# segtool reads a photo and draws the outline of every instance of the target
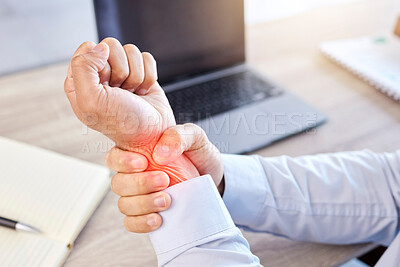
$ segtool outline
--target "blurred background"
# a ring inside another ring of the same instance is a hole
[[[66,60],[71,56],[79,44],[87,40],[97,41],[96,25],[92,0],[37,0],[33,1],[21,0],[0,0],[0,36],[2,36],[0,44],[0,75],[6,74],[26,69]],[[322,1],[316,0],[245,0],[246,23],[250,25],[283,18],[325,6],[341,4],[347,2],[352,2],[356,0],[326,0]]]
[[[261,156],[298,155],[363,149],[367,148],[376,151],[392,151],[400,147],[400,106],[398,101],[388,97],[321,54],[318,48],[321,42],[372,35],[383,30],[385,34],[392,32],[400,12],[400,0],[245,0],[245,23],[252,26],[246,28],[247,58],[251,66],[266,74],[329,116],[328,123],[314,131],[307,132],[257,151]],[[0,111],[0,135],[95,163],[104,164],[104,155],[114,144],[98,133],[87,129],[74,116],[62,89],[67,67],[66,63],[80,44],[87,40],[98,42],[93,0],[0,0]],[[89,261],[104,263],[104,259],[117,266],[126,266],[112,262],[121,259],[130,267],[134,261],[139,261],[136,266],[150,266],[141,262],[154,262],[153,250],[147,241],[141,235],[132,240],[130,233],[124,232],[115,207],[116,199],[111,195],[76,244],[65,266],[87,266]],[[257,255],[266,263],[274,260],[277,264],[272,266],[290,266],[278,263],[287,262],[299,267],[298,262],[313,262],[302,266],[327,266],[327,262],[343,262],[364,253],[371,248],[363,245],[342,247],[298,243],[271,236],[245,233]],[[8,74],[52,64],[58,62],[65,62],[46,68],[8,76]],[[372,254],[371,267],[385,249],[381,247],[377,254]],[[109,233],[111,228],[118,232],[118,237]],[[364,266],[353,262],[345,266]],[[99,245],[93,246],[94,238]],[[380,45],[384,39],[378,38]],[[116,252],[122,257],[114,257]],[[116,217],[114,221],[107,220]]]

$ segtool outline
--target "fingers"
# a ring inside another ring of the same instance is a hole
[[[139,49],[135,46],[131,44],[128,44],[123,47],[125,51],[128,60],[129,68],[129,75],[125,81],[122,85],[121,88],[126,89],[132,92],[142,84],[144,80],[145,74],[143,58],[142,54]]]
[[[186,157],[194,164],[200,175],[210,174],[217,186],[220,185],[223,175],[223,166],[220,152],[218,150],[208,139],[204,131],[198,126],[194,124],[185,124],[168,128],[162,135],[155,148],[152,156],[155,162],[161,165],[167,165],[173,162],[184,152]]]
[[[93,42],[85,42],[78,48],[70,65],[76,64],[77,65],[89,65],[97,71],[97,75],[88,75],[87,72],[82,73],[81,77],[86,76],[91,78],[92,89],[94,83],[108,85],[114,87],[119,87],[141,95],[145,95],[157,81],[157,71],[156,62],[154,58],[151,54],[146,52],[142,53],[140,51],[136,46],[129,44],[122,46],[120,42],[114,38],[106,38],[99,44],[106,44],[109,50],[105,64],[103,59],[100,64],[94,62],[98,62],[98,59],[93,61],[93,55],[85,55],[88,54],[93,54],[91,50],[97,47]],[[73,76],[71,71],[70,77]],[[81,67],[78,71],[82,71]]]
[[[134,173],[130,174],[124,173],[117,173],[113,178],[111,183],[111,187],[114,193],[120,196],[129,196],[142,195],[160,191],[168,187],[170,182],[168,175],[166,173],[159,171],[147,171],[149,172]]]
[[[76,96],[72,73],[71,62],[68,67],[68,71],[67,76],[64,83],[64,90],[73,110],[76,112],[77,110]],[[82,43],[75,52],[73,56],[74,57],[81,54],[85,54],[91,51],[96,45],[94,42],[87,41],[87,42]]]
[[[188,151],[188,152],[193,151],[199,150],[209,144],[209,142],[205,133],[200,127],[194,124],[189,123],[187,124],[174,126],[167,129],[163,134],[157,144],[154,150],[153,157],[156,163],[162,165],[166,165],[170,163],[175,161],[183,152]]]
[[[118,148],[114,147],[106,154],[105,162],[108,168],[116,172],[123,173],[132,173],[141,172],[147,169],[148,165],[148,161],[146,157],[138,153],[125,151]]]
[[[109,53],[109,47],[105,44],[98,44],[88,52],[74,56],[71,61],[71,70],[76,96],[77,104],[83,112],[86,109],[91,110],[95,110],[96,108],[98,97],[102,92],[103,88],[100,84],[99,72],[103,70],[106,64]]]
[[[109,86],[119,87],[134,92],[139,88],[138,94],[145,94],[148,90],[157,80],[157,75],[156,62],[152,55],[146,52],[142,53],[140,51],[136,46],[129,44],[122,46],[119,41],[114,38],[106,38],[100,43],[106,43],[110,48],[110,55],[108,61],[111,71],[109,71],[107,67],[102,74],[102,79],[106,79],[107,76],[110,76]]]
[[[109,167],[114,170],[119,171],[113,178],[111,184],[112,191],[121,196],[118,202],[118,207],[121,212],[127,216],[124,221],[125,226],[128,231],[139,233],[147,233],[158,229],[162,223],[162,217],[156,213],[170,208],[171,202],[171,198],[166,192],[159,192],[169,186],[169,178],[166,173],[158,171],[153,171],[143,172],[147,167],[148,163],[147,158],[142,155],[132,152],[124,151],[115,147],[108,152],[106,158],[106,162]],[[129,172],[129,173],[123,173],[120,171]],[[131,173],[136,171],[141,173]]]
[[[90,41],[86,41],[79,46],[75,52],[74,51],[73,57],[83,54],[89,53],[96,45],[95,43]],[[71,66],[71,62],[69,65],[68,72],[68,77],[72,78]]]
[[[140,216],[126,216],[124,220],[124,224],[126,229],[131,232],[138,233],[148,233],[157,229],[161,226],[162,222],[162,218],[159,214],[155,213],[151,213],[151,214]]]
[[[91,51],[96,45],[96,43],[89,41],[87,41],[83,43],[77,48],[78,49],[74,52],[73,57],[74,57],[78,55],[87,53]]]
[[[143,83],[140,86],[138,91],[136,92],[140,95],[144,95],[148,92],[151,87],[157,80],[157,71],[156,62],[154,58],[150,53],[144,52],[142,54],[144,65],[144,72],[145,74]]]
[[[123,47],[125,51],[126,55],[128,59],[129,69],[129,75],[125,81],[122,85],[122,88],[134,92],[139,95],[144,95],[148,92],[151,87],[157,80],[157,73],[156,62],[153,56],[149,53],[145,52],[141,53],[139,49],[135,45],[129,44]]]
[[[109,86],[109,82],[111,77],[111,68],[109,63],[107,62],[105,66],[101,72],[99,73],[100,79],[100,83]]]
[[[157,192],[149,194],[143,195],[125,197],[121,197],[118,202],[118,207],[121,213],[129,216],[133,216],[144,215],[156,212],[160,212],[168,209],[171,203],[171,198],[168,193],[162,192]]]
[[[115,87],[120,87],[125,81],[129,74],[129,69],[128,60],[124,49],[118,40],[110,37],[105,39],[100,42],[108,45],[110,49],[110,54],[108,60],[109,65],[110,63],[111,71],[109,85]]]

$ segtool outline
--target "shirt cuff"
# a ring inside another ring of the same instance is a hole
[[[247,227],[255,223],[258,216],[263,206],[267,196],[267,177],[258,156],[233,155],[223,154],[222,158],[224,166],[224,170],[225,188],[223,196],[224,202],[236,225]]]
[[[164,258],[180,253],[191,247],[190,244],[233,227],[234,224],[220,196],[212,179],[209,175],[207,175],[188,180],[163,190],[170,195],[172,200],[170,208],[167,210],[159,213],[163,219],[162,227],[150,233],[150,238],[156,253],[159,258],[164,254]],[[167,253],[174,251],[173,253]]]

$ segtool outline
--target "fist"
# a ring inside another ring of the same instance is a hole
[[[157,82],[156,60],[148,53],[141,53],[138,48],[130,44],[123,46],[115,39],[107,38],[97,45],[91,42],[85,42],[76,51],[70,63],[64,88],[73,110],[77,117],[86,125],[104,134],[114,141],[120,149],[136,152],[146,157],[149,163],[147,170],[152,171],[160,170],[166,172],[170,179],[170,185],[195,177],[200,176],[194,165],[183,155],[170,164],[165,166],[158,165],[151,156],[157,141],[166,129],[176,124],[173,113],[163,90]]]
[[[75,114],[82,122],[95,130],[102,132],[115,142],[118,147],[127,150],[152,150],[152,145],[163,131],[170,126],[175,125],[173,114],[163,90],[156,81],[157,77],[156,62],[150,53],[141,53],[137,47],[131,44],[123,46],[115,39],[107,38],[97,45],[91,42],[85,42],[77,50],[72,58],[65,83],[65,91]]]

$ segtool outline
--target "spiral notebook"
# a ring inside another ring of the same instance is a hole
[[[0,227],[0,266],[25,267],[43,267],[60,266],[67,256],[76,238],[108,190],[109,186],[109,171],[104,167],[79,160],[0,137],[0,216],[23,222],[41,230],[42,234],[35,234],[15,231],[11,229]]]
[[[400,37],[393,34],[388,34],[349,39],[324,42],[320,46],[320,51],[331,59],[369,83],[373,86],[396,100],[400,101]]]

